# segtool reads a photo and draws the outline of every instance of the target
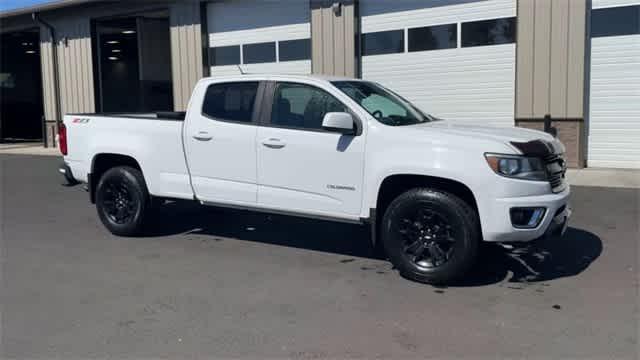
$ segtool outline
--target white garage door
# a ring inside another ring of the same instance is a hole
[[[620,0],[593,0],[591,15],[591,51],[589,131],[587,165],[596,167],[640,168],[640,1]]]
[[[246,73],[288,73],[307,74],[311,72],[310,35],[310,12],[308,0],[228,0],[209,3],[207,13],[210,52],[209,57],[212,76],[239,74],[238,64]]]
[[[425,111],[439,117],[485,124],[514,126],[516,0],[493,0],[471,1],[450,0],[428,1],[396,0],[361,0],[362,50],[362,78],[381,82],[415,103]]]

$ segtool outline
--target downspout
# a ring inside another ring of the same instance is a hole
[[[52,25],[45,21],[40,18],[38,13],[34,12],[32,15],[32,19],[39,24],[47,28],[48,29],[52,44],[52,50],[51,54],[52,58],[54,90],[54,94],[56,105],[56,128],[59,128],[60,123],[62,120],[62,112],[60,94],[59,75],[58,66],[57,45],[56,38],[55,29]],[[47,138],[47,134],[45,130],[45,142],[46,144]],[[46,116],[44,120],[45,122],[45,129],[46,131]],[[55,139],[54,142],[55,145]]]

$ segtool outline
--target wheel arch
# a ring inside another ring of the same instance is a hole
[[[129,155],[114,153],[99,153],[93,156],[91,164],[88,185],[89,194],[91,203],[95,203],[95,194],[98,182],[104,173],[111,168],[119,166],[128,166],[140,170],[143,174],[144,179],[144,173],[138,161],[133,157]]]
[[[371,211],[372,241],[374,246],[377,246],[377,239],[378,225],[388,205],[398,196],[409,189],[423,187],[446,191],[460,198],[472,207],[479,217],[479,211],[477,199],[472,190],[465,184],[459,181],[448,178],[425,175],[419,175],[407,173],[399,173],[386,176],[381,182],[376,193],[376,198],[375,207]]]
[[[477,200],[472,190],[465,184],[459,181],[447,178],[426,175],[404,174],[395,174],[387,176],[383,179],[377,191],[376,210],[377,214],[382,214],[391,201],[400,194],[412,188],[421,187],[426,187],[446,191],[451,193],[457,196],[469,204],[477,213],[478,209]]]

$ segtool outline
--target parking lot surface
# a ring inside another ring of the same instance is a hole
[[[565,238],[551,239],[532,247],[508,251],[496,246],[487,246],[471,275],[459,284],[438,288],[401,279],[386,261],[373,255],[366,227],[280,216],[199,207],[191,204],[172,203],[164,206],[147,238],[117,238],[106,231],[81,187],[64,187],[57,171],[58,157],[0,156],[1,358],[172,358],[491,358],[500,357],[624,359],[638,359],[638,292],[639,190],[573,186],[574,215]]]

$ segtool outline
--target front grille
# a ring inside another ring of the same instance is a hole
[[[563,191],[566,187],[565,175],[566,171],[566,166],[563,154],[552,154],[544,157],[543,159],[545,163],[545,167],[550,184],[553,192],[555,193]]]

